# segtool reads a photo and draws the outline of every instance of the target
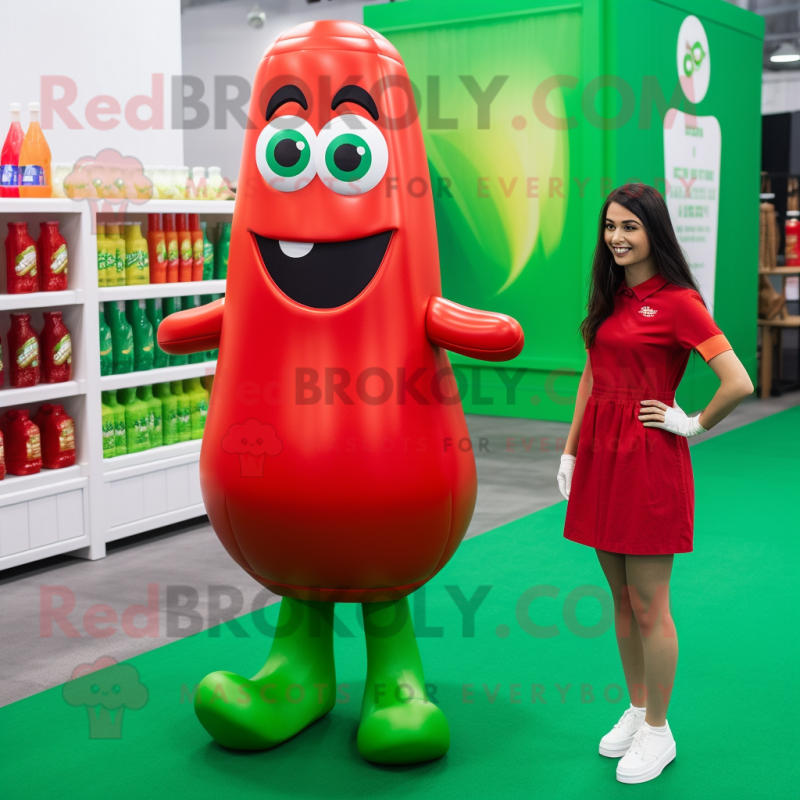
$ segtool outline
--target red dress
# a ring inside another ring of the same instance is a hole
[[[694,487],[687,439],[662,429],[645,427],[639,418],[641,400],[659,400],[671,406],[693,348],[707,361],[731,347],[695,291],[676,286],[658,274],[631,289],[623,282],[617,293],[613,312],[601,325],[589,353],[594,386],[583,417],[565,524],[565,538],[606,551],[638,555],[674,554],[693,550]]]

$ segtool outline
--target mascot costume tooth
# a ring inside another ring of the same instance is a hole
[[[266,52],[255,76],[233,220],[226,299],[167,317],[158,331],[159,344],[171,354],[221,349],[200,458],[202,493],[212,526],[231,557],[253,578],[282,597],[277,630],[266,664],[251,679],[220,670],[205,677],[195,696],[195,712],[208,733],[225,748],[263,750],[287,740],[333,709],[337,698],[332,629],[334,602],[362,603],[368,667],[357,742],[364,759],[387,764],[424,762],[444,755],[450,745],[449,727],[442,711],[429,700],[406,596],[431,579],[451,558],[468,528],[477,494],[473,452],[458,445],[469,436],[446,350],[489,361],[510,360],[522,350],[524,336],[518,322],[506,316],[463,307],[442,298],[435,223],[426,156],[408,75],[398,51],[380,34],[352,22],[325,21],[301,25],[281,35]]]

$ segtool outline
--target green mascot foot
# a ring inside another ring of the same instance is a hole
[[[357,740],[359,752],[368,761],[383,764],[408,764],[429,761],[443,756],[450,747],[449,727],[443,712],[428,699],[420,656],[414,633],[407,598],[399,601],[363,604],[365,634],[367,647],[368,670]]]
[[[204,678],[195,695],[195,713],[206,731],[222,746],[239,750],[259,750],[271,748],[289,739],[330,711],[335,704],[336,684],[332,637],[333,603],[307,602],[284,598],[281,603],[277,628],[268,660],[260,672],[250,679],[228,672],[214,672]]]

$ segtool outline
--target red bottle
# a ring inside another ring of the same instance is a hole
[[[191,282],[194,263],[192,245],[192,236],[188,225],[187,214],[176,214],[176,220],[179,255],[179,282]]]
[[[67,287],[67,276],[68,262],[66,241],[59,231],[58,221],[41,222],[39,239],[37,243],[37,250],[39,258],[38,270],[40,291],[65,291]]]
[[[40,430],[41,442],[42,466],[47,469],[57,469],[71,466],[76,462],[74,420],[67,415],[62,404],[43,404],[33,421]]]
[[[23,222],[9,222],[8,227],[8,234],[5,241],[7,265],[7,291],[12,294],[32,292],[38,291],[37,264],[37,253],[36,244],[28,232],[27,223]]]
[[[40,339],[41,351],[40,355],[41,365],[41,378],[43,383],[57,383],[71,380],[72,348],[70,334],[63,322],[62,312],[58,311],[43,312],[44,324]]]
[[[26,475],[38,473],[42,467],[40,429],[29,419],[28,411],[24,409],[12,409],[6,413],[4,417],[0,418],[0,430],[3,434],[5,446],[6,469],[9,475]]]
[[[785,266],[792,267],[800,266],[800,212],[796,211],[788,211],[785,227]]]
[[[180,264],[178,237],[176,230],[175,214],[164,214],[163,218],[165,238],[165,242],[167,254],[167,276],[166,280],[168,283],[179,282]]]
[[[39,339],[32,327],[29,313],[11,313],[11,325],[8,336],[10,386],[17,388],[32,386],[38,384],[40,380],[40,358]]]
[[[19,197],[19,185],[20,181],[19,168],[19,157],[24,137],[24,133],[20,120],[21,107],[19,103],[11,103],[11,124],[0,157],[0,197]]]
[[[2,433],[0,430],[0,481],[4,479],[6,470],[5,469],[5,465],[4,442]]]

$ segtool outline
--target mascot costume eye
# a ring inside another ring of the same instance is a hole
[[[333,709],[337,697],[331,621],[335,602],[363,603],[368,669],[357,741],[362,757],[377,763],[415,763],[441,757],[449,748],[449,728],[443,712],[429,700],[406,597],[444,567],[460,544],[472,516],[476,493],[474,454],[456,446],[469,435],[446,350],[489,361],[511,360],[523,349],[523,333],[517,321],[503,315],[467,308],[442,299],[435,223],[426,156],[409,79],[400,55],[382,35],[353,22],[324,21],[301,25],[281,35],[266,52],[255,78],[234,211],[226,298],[210,305],[168,316],[158,331],[163,350],[178,354],[221,348],[200,458],[202,493],[211,524],[231,557],[253,578],[282,597],[277,632],[264,667],[252,679],[222,671],[206,676],[196,694],[194,710],[214,740],[231,749],[264,750],[285,741]]]

